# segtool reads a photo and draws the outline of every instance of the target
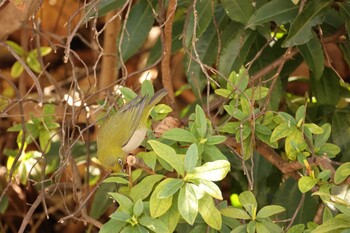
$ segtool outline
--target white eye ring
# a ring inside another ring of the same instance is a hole
[[[117,161],[120,166],[124,165],[123,164],[122,158],[121,160],[119,157]]]

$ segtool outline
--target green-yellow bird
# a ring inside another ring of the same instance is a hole
[[[165,89],[161,89],[151,97],[146,96],[142,97],[139,96],[129,102],[113,115],[109,116],[99,129],[97,137],[97,155],[102,166],[115,172],[122,170],[125,159],[128,155],[128,153],[139,147],[145,137],[147,130],[147,120],[153,107],[168,93]]]

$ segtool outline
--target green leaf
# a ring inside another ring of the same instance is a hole
[[[258,211],[257,216],[259,218],[266,218],[271,217],[271,216],[285,211],[285,208],[281,206],[277,205],[269,205],[264,207]]]
[[[122,94],[124,99],[129,102],[130,101],[138,96],[134,91],[129,88],[125,87],[119,87],[119,89],[118,89],[121,93]]]
[[[288,35],[282,45],[284,47],[294,47],[292,46],[303,44],[311,40],[313,35],[312,31],[312,27],[323,22],[324,11],[328,9],[331,2],[327,0],[315,0],[307,3],[303,11],[297,17],[293,22],[290,27]]]
[[[90,210],[89,215],[94,218],[97,219],[101,217],[103,213],[105,213],[107,209],[108,208],[113,204],[111,198],[107,198],[108,191],[109,192],[111,192],[115,190],[115,186],[114,184],[110,184],[102,183],[99,187],[94,194],[93,199]]]
[[[345,24],[347,32],[348,32],[348,39],[350,36],[350,5],[347,1],[347,4],[340,4],[340,12],[344,17],[346,20]]]
[[[125,227],[126,223],[127,222],[119,221],[114,219],[110,219],[109,221],[102,225],[101,229],[100,229],[99,233],[104,233],[119,232]]]
[[[204,143],[207,145],[215,145],[223,143],[226,139],[226,137],[222,135],[213,135],[215,136],[210,136],[208,137],[206,142]]]
[[[341,161],[346,162],[350,161],[350,139],[349,141],[350,135],[350,116],[349,112],[344,111],[340,110],[336,110],[332,118],[332,139],[335,144],[341,147],[343,154]]]
[[[196,144],[194,143],[192,144],[191,144],[186,153],[185,157],[184,168],[186,172],[190,172],[195,168],[198,161],[199,156],[198,153],[198,148]]]
[[[141,199],[138,199],[134,205],[133,210],[133,214],[137,217],[141,216],[141,213],[142,215],[144,209],[144,205]]]
[[[210,162],[218,160],[227,160],[226,156],[215,146],[207,145],[205,145],[204,148],[202,156],[203,160],[207,162]]]
[[[249,19],[253,12],[253,6],[251,2],[250,1],[242,0],[222,0],[221,2],[228,16],[234,21],[236,21],[245,24],[247,23]]]
[[[164,138],[176,141],[193,143],[197,142],[197,140],[195,136],[190,132],[184,129],[178,128],[171,128],[173,129],[168,130],[163,133],[162,138]]]
[[[186,180],[197,179],[203,179],[213,181],[219,181],[223,179],[227,174],[230,170],[230,164],[228,161],[224,160],[216,160],[218,161],[208,162],[199,167],[197,167],[192,171],[186,175],[184,179]]]
[[[305,123],[304,126],[305,127],[309,129],[311,133],[316,134],[322,134],[324,132],[323,128],[313,123]]]
[[[179,193],[178,200],[178,209],[180,214],[185,220],[185,221],[191,225],[193,224],[195,220],[198,213],[198,201],[196,197],[195,193],[190,185],[186,184],[187,185],[182,186]]]
[[[6,195],[4,195],[0,202],[0,213],[3,214],[5,213],[9,205],[9,203],[8,196]]]
[[[132,8],[129,15],[123,37],[121,40],[121,56],[124,62],[126,61],[139,50],[148,36],[148,34],[152,27],[154,22],[154,18],[152,8],[148,1],[138,1]]]
[[[303,176],[303,177],[299,179],[298,184],[299,190],[303,193],[304,193],[310,190],[317,184],[318,180],[314,178],[307,176]]]
[[[149,175],[151,176],[146,176],[142,181],[133,187],[132,188],[130,193],[130,197],[135,201],[136,201],[139,199],[143,200],[148,197],[150,193],[151,193],[154,186],[157,182],[164,178],[164,176],[162,175]]]
[[[17,78],[18,77],[23,73],[24,69],[24,68],[20,62],[17,61],[12,65],[11,70],[11,75],[13,78]]]
[[[16,43],[12,41],[7,40],[6,42],[11,48],[15,53],[21,57],[23,56],[25,52],[24,51],[22,47]]]
[[[212,197],[208,195],[204,195],[198,202],[198,210],[200,214],[206,223],[211,227],[217,230],[220,230],[222,225],[222,220],[220,211],[215,207]]]
[[[299,224],[295,225],[288,229],[287,233],[303,233],[305,228],[305,225],[303,224]]]
[[[250,35],[246,33],[241,25],[237,25],[234,31],[231,31],[234,35],[230,41],[226,42],[223,49],[222,50],[220,56],[220,61],[218,69],[223,76],[228,76],[235,61],[239,58],[241,49],[245,41],[249,36]],[[229,88],[228,88],[227,89],[231,91],[233,90]]]
[[[160,183],[155,189],[152,194],[150,200],[150,213],[152,218],[155,218],[161,216],[166,213],[169,209],[171,207],[172,203],[173,196],[170,196],[166,198],[158,198],[159,193],[162,191],[166,183]]]
[[[137,154],[136,156],[142,159],[146,165],[152,169],[154,171],[156,166],[157,158],[156,152],[152,151],[145,152],[142,151],[138,153]]]
[[[298,46],[298,49],[304,58],[310,69],[313,73],[316,80],[319,80],[323,72],[324,68],[324,60],[323,49],[321,44],[314,32],[311,40],[305,44]]]
[[[300,121],[304,122],[305,119],[306,109],[305,105],[301,105],[297,110],[295,116],[296,122],[298,122],[298,125]],[[300,125],[297,126],[300,127]]]
[[[249,88],[243,92],[245,96],[246,94],[247,98],[248,98],[252,100],[260,100],[266,97],[269,92],[269,88],[264,87],[260,86],[252,88]]]
[[[295,160],[296,158],[296,154],[299,153],[303,152],[307,147],[307,144],[304,139],[303,134],[300,130],[295,130],[291,133],[293,134],[288,135],[285,141],[285,150],[289,159],[291,160]]]
[[[166,213],[159,217],[160,220],[165,224],[166,224],[170,232],[174,232],[179,222],[180,218],[180,214],[178,210],[177,201],[178,200],[177,198],[173,198],[173,200],[172,204],[170,208]]]
[[[249,75],[247,71],[244,67],[240,68],[239,73],[233,72],[232,71],[229,77],[229,81],[227,84],[227,88],[230,89],[234,90],[237,89],[239,94],[243,93],[247,87],[249,82]]]
[[[211,181],[206,180],[202,179],[198,181],[200,182],[198,185],[198,187],[202,189],[205,192],[211,196],[219,200],[223,200],[223,199],[220,188],[214,183]]]
[[[172,108],[165,104],[157,104],[152,110],[151,115],[152,119],[158,121],[156,120],[161,120],[166,117],[167,114],[171,112],[172,112]]]
[[[286,122],[277,126],[273,131],[271,135],[271,137],[270,141],[273,142],[277,141],[282,138],[286,137],[293,133],[296,128],[295,126]]]
[[[278,26],[287,23],[296,18],[296,17],[298,13],[298,6],[292,3],[292,1],[278,0],[273,0],[261,6],[250,18],[246,26],[246,27],[250,28],[255,29],[255,26],[260,25],[262,25],[267,22],[274,21]]]
[[[41,68],[40,61],[39,63],[37,56],[32,52],[34,51],[31,51],[26,58],[26,62],[31,70],[32,70],[37,73],[40,73],[41,72]]]
[[[195,114],[195,123],[197,131],[200,137],[204,138],[206,134],[207,130],[207,120],[204,112],[202,108],[198,105],[196,105]]]
[[[196,38],[197,36],[197,38],[201,36],[208,26],[212,18],[213,14],[212,10],[215,9],[215,5],[213,9],[212,3],[213,4],[216,5],[216,1],[212,2],[213,1],[197,1],[195,5],[195,9],[191,9],[189,13],[188,24],[186,25],[187,29],[185,36],[185,44],[187,47],[191,47],[191,43],[193,39],[194,31],[194,25],[196,19]],[[195,17],[195,12],[196,14],[196,18]]]
[[[232,218],[237,219],[242,219],[247,220],[251,219],[251,216],[245,211],[241,209],[232,207],[228,207],[224,209],[223,209],[220,211],[222,215]]]
[[[110,183],[125,184],[129,184],[129,181],[126,179],[121,177],[111,176],[113,177],[109,177],[104,180],[103,179],[103,183]]]
[[[148,142],[151,146],[152,148],[159,157],[164,160],[176,170],[180,175],[184,175],[184,161],[180,155],[176,154],[175,150],[169,146],[155,140],[149,140]]]
[[[338,102],[340,98],[340,87],[339,78],[335,72],[330,68],[325,68],[321,78],[317,81],[312,75],[311,78],[311,83],[317,102],[318,105],[336,105]]]
[[[220,126],[219,131],[222,132],[227,133],[234,134],[238,131],[240,126],[240,122],[228,122],[224,124],[225,125]]]
[[[108,193],[113,199],[117,201],[119,205],[119,209],[124,212],[127,213],[132,214],[133,206],[134,205],[132,201],[127,197],[121,194],[117,193]]]
[[[239,200],[241,204],[247,211],[251,216],[253,216],[254,210],[258,209],[257,208],[257,202],[255,197],[253,193],[249,191],[243,191],[239,196]]]
[[[99,17],[101,17],[105,15],[112,10],[120,8],[125,4],[126,0],[111,1],[107,0],[102,0],[99,2],[98,3],[96,7],[96,12],[95,9],[90,10],[92,9],[87,8],[88,13],[89,12],[86,17],[84,23],[85,23],[90,20],[93,19],[95,14]]]
[[[173,195],[174,194],[183,186],[184,182],[182,179],[168,178],[167,178],[159,184],[162,188],[158,193],[157,198],[160,199],[167,198]]]
[[[329,137],[331,133],[331,125],[328,123],[325,124],[320,127],[324,130],[323,131],[321,134],[315,135],[314,147],[317,148],[319,148],[326,143],[329,138]]]
[[[218,89],[217,89],[213,92],[216,92],[214,93],[225,98],[232,98],[234,93],[234,92],[227,89],[224,89],[220,88]]]
[[[170,232],[166,225],[160,220],[158,219],[148,217],[150,216],[144,215],[138,219],[138,222],[142,225],[146,227],[152,231],[152,232],[159,233],[166,233]]]
[[[343,214],[339,214],[334,218],[330,219],[322,224],[312,231],[312,233],[316,233],[333,232],[342,232],[336,230],[344,229],[342,230],[349,229],[350,227],[350,223],[349,216],[347,216]]]
[[[329,143],[325,143],[325,144],[321,146],[321,147],[317,152],[317,154],[322,156],[325,155],[330,158],[334,158],[336,155],[340,153],[341,149],[337,145]]]
[[[335,183],[338,184],[342,183],[350,174],[350,162],[348,162],[343,164],[339,167],[338,168],[335,173],[334,180]]]
[[[49,152],[51,144],[51,139],[50,141],[51,137],[50,132],[45,129],[40,129],[39,134],[39,143],[41,148],[45,153]]]

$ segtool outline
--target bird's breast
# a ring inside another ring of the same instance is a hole
[[[139,147],[142,142],[146,136],[147,128],[140,128],[142,129],[137,129],[133,134],[128,142],[122,147],[123,151],[128,152],[130,152],[134,150]]]

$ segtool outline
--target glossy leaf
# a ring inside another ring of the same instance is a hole
[[[307,176],[303,176],[303,177],[299,179],[298,184],[299,190],[303,193],[304,193],[310,190],[317,184],[318,180],[314,178]]]
[[[203,138],[206,134],[207,130],[207,120],[204,112],[202,108],[198,105],[196,105],[195,114],[195,122],[197,131],[199,135],[199,136]]]
[[[295,126],[292,125],[288,123],[283,123],[279,125],[273,130],[270,141],[273,142],[277,141],[282,138],[286,137],[293,133],[294,130],[296,129]]]
[[[239,219],[243,219],[247,220],[251,219],[251,216],[245,211],[241,209],[232,207],[228,207],[224,209],[223,209],[220,211],[222,215],[232,218]]]
[[[177,202],[177,198],[173,198],[173,200],[172,204],[170,208],[166,213],[159,217],[159,218],[168,228],[170,232],[174,232],[177,225],[178,225],[180,218],[180,214],[178,210]]]
[[[338,168],[335,173],[334,180],[335,183],[338,184],[342,183],[349,175],[350,177],[350,162],[348,162],[343,164],[339,167]]]
[[[143,200],[149,196],[149,195],[152,191],[155,184],[159,181],[165,177],[161,175],[150,175],[148,176],[147,176],[140,182],[131,189],[130,196],[134,201],[137,201],[139,199]]]
[[[311,232],[315,233],[334,232],[345,232],[339,230],[345,230],[350,228],[350,223],[349,216],[347,216],[343,214],[339,214],[334,218],[330,219],[319,226],[314,230]]]
[[[262,208],[258,211],[257,216],[259,218],[266,218],[271,217],[271,216],[282,212],[285,211],[285,208],[281,206],[277,205],[270,205]]]
[[[140,224],[146,227],[152,231],[152,232],[159,233],[170,233],[169,229],[167,227],[163,222],[158,219],[152,218],[146,215],[142,215],[138,220]]]
[[[235,35],[232,39],[225,44],[220,55],[219,71],[225,76],[228,76],[231,70],[231,68],[238,57],[239,57],[241,49],[244,43],[248,36],[246,34],[242,26],[238,25],[238,27],[232,32],[236,34]]]
[[[200,214],[206,223],[211,227],[217,230],[219,230],[221,229],[222,221],[221,214],[219,210],[215,207],[212,197],[208,195],[204,195],[198,202],[198,210]]]
[[[152,194],[150,200],[150,213],[152,218],[155,218],[161,216],[166,213],[169,209],[171,207],[172,203],[173,196],[170,196],[166,198],[158,198],[158,194],[163,190],[165,184],[160,183],[155,189]]]
[[[331,69],[329,68],[325,68],[321,78],[317,81],[312,75],[311,80],[311,84],[315,94],[315,96],[317,100],[317,104],[322,105],[335,105],[338,103],[340,96],[340,87],[339,78],[335,72]]]
[[[109,194],[113,199],[117,201],[119,205],[119,209],[126,213],[127,213],[131,214],[133,209],[133,205],[134,205],[132,201],[127,197],[121,194],[117,193],[109,193]]]
[[[328,0],[315,0],[307,4],[301,13],[292,23],[287,37],[281,46],[286,47],[291,47],[297,45],[303,44],[311,40],[313,35],[312,32],[312,27],[318,24],[322,23],[325,11],[327,10],[331,2]]]
[[[187,180],[196,179],[203,179],[213,181],[219,181],[223,179],[227,174],[230,170],[230,164],[228,161],[224,160],[217,160],[212,162],[208,162],[204,164],[200,167],[197,167],[192,171],[185,176],[186,181]]]
[[[305,44],[298,46],[298,49],[304,58],[310,69],[313,73],[317,81],[321,78],[324,68],[324,58],[322,45],[316,35],[314,34],[311,40]]]
[[[215,135],[213,136],[209,136],[206,142],[206,145],[215,145],[220,144],[224,142],[225,142],[226,138],[225,136],[221,135]]]
[[[187,130],[179,128],[173,128],[164,132],[162,136],[164,138],[176,141],[193,143],[197,142],[197,140],[193,134]]]
[[[253,193],[249,191],[243,191],[239,196],[239,200],[242,205],[247,211],[251,216],[255,210],[257,209],[257,202],[255,197]]]
[[[220,160],[227,160],[227,157],[215,146],[209,145],[205,145],[204,148],[202,156],[202,159],[206,162],[210,162]]]
[[[138,217],[142,214],[144,209],[144,205],[141,199],[138,199],[134,205],[133,210],[133,214]]]
[[[197,38],[201,36],[208,26],[212,18],[213,14],[213,9],[215,9],[215,7],[216,1],[212,2],[213,1],[197,1],[194,7],[196,9],[192,9],[189,14],[188,19],[188,24],[186,25],[187,29],[185,36],[186,43],[185,41],[185,43],[187,47],[191,47],[191,43],[193,39],[194,33],[194,26],[196,22],[196,36]],[[212,4],[214,4],[214,8],[213,8]]]
[[[190,172],[196,167],[198,160],[199,157],[198,152],[198,148],[196,144],[191,144],[186,153],[185,158],[184,167],[186,172]]]
[[[221,2],[228,16],[234,21],[246,24],[248,21],[253,12],[253,6],[251,2],[250,1],[242,0],[222,0]]]
[[[171,196],[177,192],[182,186],[184,183],[182,179],[168,178],[167,178],[159,184],[162,188],[161,189],[158,193],[157,198],[160,199],[167,198]]]
[[[193,224],[195,220],[198,213],[198,201],[192,187],[187,184],[183,186],[182,186],[179,193],[178,200],[178,209],[180,214],[184,219],[185,221],[191,225]]]
[[[151,29],[153,25],[154,19],[152,8],[148,1],[139,1],[133,6],[129,15],[128,20],[126,24],[126,28],[122,39],[121,40],[121,55],[124,62],[126,61],[133,55],[137,52],[147,38],[148,34]]]
[[[198,187],[202,189],[205,192],[214,198],[218,199],[219,200],[223,200],[223,199],[220,188],[214,183],[214,182],[202,179],[202,180],[199,181]]]
[[[102,225],[101,229],[100,229],[99,233],[105,233],[116,232],[120,232],[124,227],[126,223],[124,222],[113,219],[110,219],[109,221]]]
[[[320,127],[324,130],[323,131],[322,133],[315,136],[315,139],[314,144],[315,148],[319,148],[326,143],[330,136],[331,132],[331,125],[328,123],[325,124]]]
[[[23,73],[24,69],[24,68],[21,63],[20,63],[17,61],[12,65],[11,70],[11,75],[13,78],[17,78],[18,77]]]
[[[175,150],[169,146],[160,142],[153,140],[149,140],[148,142],[151,146],[152,148],[159,157],[164,160],[174,168],[180,175],[184,175],[184,161],[180,155],[176,154]]]
[[[289,22],[294,19],[297,15],[298,11],[298,6],[293,4],[291,1],[279,0],[274,0],[265,4],[256,11],[249,20],[246,26],[250,28],[255,29],[255,26],[271,21],[273,21],[278,25],[282,25]]]

